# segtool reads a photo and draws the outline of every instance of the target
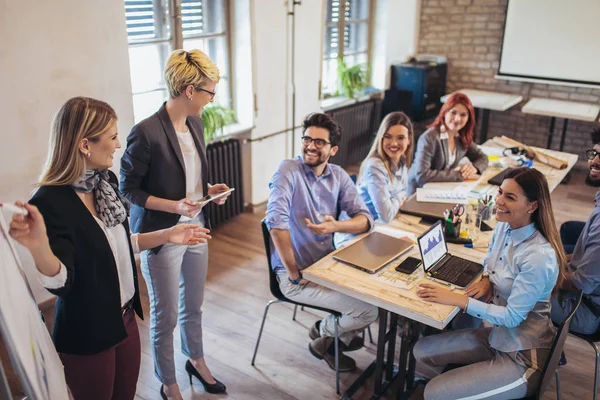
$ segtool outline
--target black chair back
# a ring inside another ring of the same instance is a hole
[[[542,381],[538,388],[536,395],[536,399],[541,399],[542,395],[549,384],[559,363],[568,334],[571,321],[581,302],[583,293],[579,289],[573,309],[571,311],[565,319],[559,326],[551,349],[549,358],[547,360],[542,373]]]
[[[261,223],[266,253],[268,262],[269,274],[269,280],[270,290],[273,296],[279,300],[298,305],[330,313],[340,318],[341,313],[337,311],[326,308],[294,301],[287,298],[284,295],[281,291],[279,286],[279,282],[276,274],[272,267],[271,260],[271,239],[269,230],[264,219],[261,222]]]
[[[287,301],[280,289],[276,274],[272,267],[271,260],[271,242],[270,233],[266,223],[264,219],[261,222],[263,236],[266,254],[268,262],[269,276],[269,282],[270,290],[273,296],[277,299]]]

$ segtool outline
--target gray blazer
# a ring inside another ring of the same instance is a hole
[[[417,187],[421,187],[428,182],[458,182],[463,180],[460,172],[453,170],[458,164],[462,158],[466,156],[481,174],[487,169],[488,163],[488,158],[478,147],[476,143],[472,142],[468,148],[465,148],[460,140],[456,140],[456,157],[454,162],[448,166],[449,155],[448,140],[440,138],[440,131],[436,128],[430,128],[419,137],[414,160],[409,173],[408,193],[413,194]]]
[[[186,197],[185,165],[176,133],[164,104],[157,112],[133,127],[127,139],[127,148],[121,160],[120,177],[120,190],[132,204],[130,212],[131,226],[131,231],[135,233],[143,233],[171,227],[178,222],[181,215],[154,210],[145,209],[145,204],[150,195],[171,200],[179,200]],[[208,171],[206,151],[203,133],[204,126],[200,117],[188,117],[186,122],[195,143],[201,162],[203,192],[207,194]],[[204,213],[206,226],[209,226],[208,216]],[[160,248],[154,249],[157,253]]]

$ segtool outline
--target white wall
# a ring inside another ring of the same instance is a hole
[[[380,88],[389,88],[389,65],[401,63],[414,54],[417,48],[420,16],[420,0],[376,0],[375,21],[373,48],[373,61],[372,80],[373,86]]]
[[[120,139],[123,144],[133,122],[133,112],[123,0],[80,0],[38,1],[3,1],[0,6],[0,35],[2,42],[0,49],[0,113],[2,120],[0,155],[0,201],[25,200],[29,198],[46,156],[51,121],[54,114],[68,98],[79,95],[94,97],[106,101],[114,107],[119,116]],[[38,303],[51,297],[49,293],[34,279],[30,279]],[[28,275],[32,277],[35,268],[30,257],[24,250],[20,254]]]
[[[257,138],[292,127],[291,114],[292,95],[291,76],[291,17],[287,16],[287,9],[284,3],[271,0],[256,0],[252,2],[254,65],[254,77],[257,111],[255,117],[255,128],[251,137]],[[306,114],[319,110],[318,83],[320,78],[322,37],[323,3],[319,0],[305,0],[296,9],[296,49],[295,53],[296,125],[299,125]],[[268,194],[268,183],[275,169],[282,159],[291,157],[291,134],[277,136],[252,144],[252,204],[258,204],[266,201]],[[296,155],[299,151],[299,133],[296,133]]]

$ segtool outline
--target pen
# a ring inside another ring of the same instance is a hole
[[[28,213],[26,209],[19,207],[9,203],[0,203],[0,207],[5,210],[11,213],[19,214],[24,215],[28,215]]]

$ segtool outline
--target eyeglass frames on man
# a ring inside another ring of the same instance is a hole
[[[313,139],[312,137],[308,136],[304,136],[300,139],[302,140],[302,144],[307,147],[313,142],[315,143],[315,147],[318,149],[322,149],[326,144],[331,144],[331,142],[326,141],[322,139]]]
[[[588,160],[592,160],[596,158],[600,153],[597,150],[593,149],[587,149],[585,152],[586,156]]]

